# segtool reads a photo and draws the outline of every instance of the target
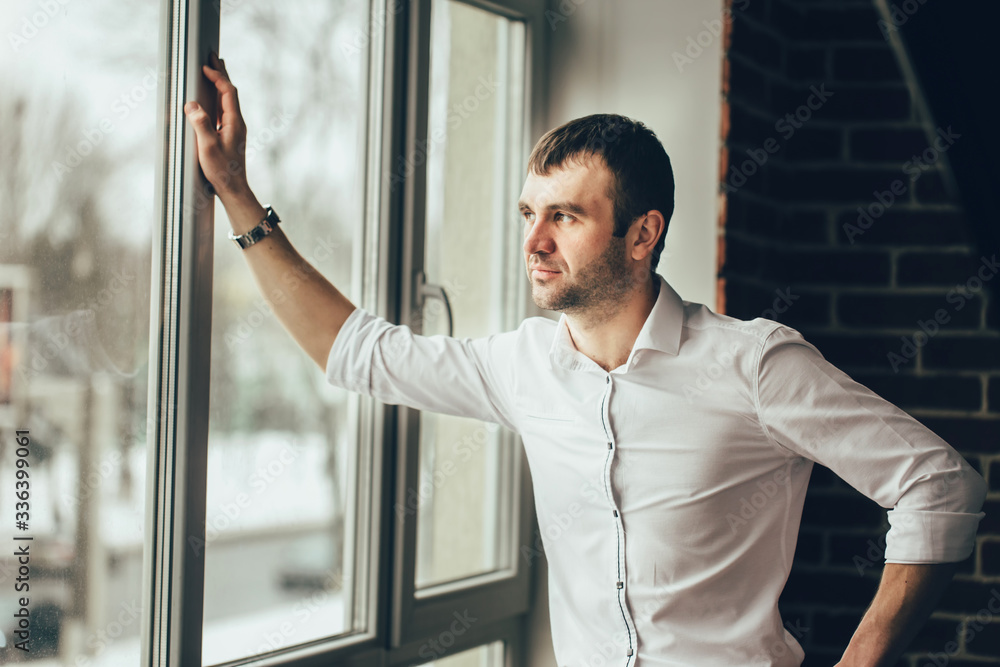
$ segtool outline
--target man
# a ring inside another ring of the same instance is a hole
[[[743,322],[682,299],[655,271],[673,206],[673,179],[669,160],[652,131],[621,116],[595,114],[546,133],[534,148],[518,206],[524,221],[524,256],[535,304],[563,313],[559,321],[528,317],[517,330],[476,340],[420,335],[357,308],[302,260],[278,228],[244,250],[259,287],[273,289],[273,277],[305,266],[301,284],[273,306],[278,318],[334,384],[396,404],[501,423],[521,434],[532,475],[538,519],[550,568],[550,603],[554,647],[560,666],[745,665],[798,666],[805,654],[783,625],[776,604],[790,569],[804,497],[813,461],[821,462],[883,507],[892,507],[881,586],[839,665],[891,665],[923,624],[960,561],[972,552],[986,484],[955,450],[911,417],[833,367],[794,329],[763,318]],[[201,167],[225,206],[235,233],[244,235],[266,216],[246,182],[239,146],[246,134],[235,90],[215,56],[205,72],[221,94],[219,127],[193,102],[184,108],[196,131]]]

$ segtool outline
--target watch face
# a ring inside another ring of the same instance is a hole
[[[266,217],[252,229],[246,233],[238,236],[234,235],[232,231],[228,233],[229,238],[233,240],[243,249],[255,243],[273,231],[280,219],[269,205],[266,209],[267,213]]]

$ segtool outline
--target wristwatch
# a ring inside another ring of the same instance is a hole
[[[253,228],[244,234],[236,235],[230,230],[227,237],[232,240],[242,249],[244,249],[259,241],[272,232],[281,220],[271,206],[266,206],[266,216]]]

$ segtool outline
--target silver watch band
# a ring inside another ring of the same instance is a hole
[[[253,228],[244,234],[238,235],[234,235],[231,229],[227,237],[232,240],[242,249],[249,247],[271,233],[281,220],[271,206],[266,206],[266,216]]]

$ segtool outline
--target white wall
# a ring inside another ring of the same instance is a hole
[[[643,122],[656,133],[670,157],[676,182],[675,207],[658,269],[683,298],[716,308],[717,206],[722,60],[722,37],[713,35],[722,27],[722,0],[549,0],[549,25],[545,25],[549,67],[548,128],[591,113],[618,113]],[[527,623],[528,667],[556,667],[549,630],[546,562],[540,557],[532,610]],[[692,62],[676,62],[675,53],[686,58],[688,48]]]
[[[643,122],[657,134],[671,159],[676,183],[676,204],[658,269],[684,299],[715,307],[717,239],[717,206],[722,38],[712,34],[722,27],[722,0],[549,0],[549,25],[543,26],[550,44],[549,67],[548,127],[555,127],[571,119],[594,113],[618,113]],[[676,64],[674,53],[683,55],[690,46],[694,62]]]

